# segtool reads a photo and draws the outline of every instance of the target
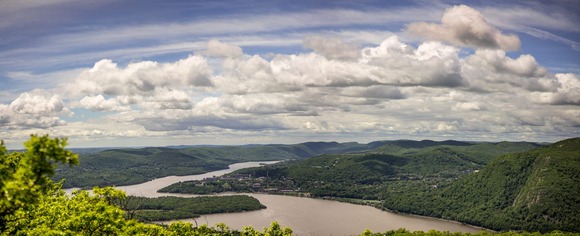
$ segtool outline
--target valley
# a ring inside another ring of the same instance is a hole
[[[123,185],[140,183],[164,176],[194,174],[223,169],[229,164],[242,161],[282,161],[275,164],[242,169],[220,176],[208,175],[202,179],[182,180],[168,186],[161,186],[160,193],[190,194],[212,194],[228,192],[273,194],[319,198],[372,206],[383,210],[421,215],[458,221],[495,230],[521,230],[547,232],[558,229],[578,232],[576,217],[571,217],[578,213],[577,196],[578,187],[573,184],[578,181],[579,164],[578,159],[579,139],[571,139],[545,146],[526,142],[498,142],[424,141],[401,140],[372,142],[367,144],[326,142],[315,142],[292,145],[262,145],[129,149],[107,150],[90,154],[81,155],[81,165],[65,171],[58,170],[55,179],[67,176],[65,186],[83,187],[112,184]],[[91,170],[106,169],[106,171],[85,171],[80,175],[77,169]],[[116,175],[123,176],[125,180],[110,178]],[[533,204],[536,199],[542,199],[542,204]],[[88,178],[101,182],[84,182]]]

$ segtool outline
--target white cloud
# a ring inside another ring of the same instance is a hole
[[[257,55],[240,55],[239,47],[213,41],[217,49],[210,56],[220,55],[219,63],[208,64],[203,56],[195,55],[173,63],[161,63],[150,61],[132,63],[121,68],[109,60],[100,61],[91,69],[81,73],[73,85],[81,94],[80,105],[92,110],[112,110],[129,105],[137,105],[108,117],[114,122],[133,124],[144,128],[145,136],[165,132],[207,132],[218,136],[230,132],[261,132],[375,133],[385,132],[403,134],[405,130],[414,135],[459,135],[463,132],[477,133],[484,132],[510,133],[520,125],[528,127],[526,132],[548,129],[540,124],[552,124],[522,119],[526,106],[536,106],[526,97],[538,90],[553,97],[558,90],[564,94],[562,83],[568,83],[570,87],[577,86],[564,78],[557,82],[530,54],[511,59],[501,50],[479,50],[465,58],[460,58],[458,48],[438,42],[426,42],[414,47],[393,36],[386,39],[379,45],[360,49],[360,60],[333,60],[316,52],[299,54],[278,54],[267,60]],[[200,87],[186,79],[188,72],[218,71],[219,74],[202,73],[213,87]],[[494,120],[494,116],[513,117],[510,122]],[[493,91],[513,91],[517,91],[510,94],[498,94]],[[524,111],[507,113],[503,109]],[[119,84],[123,86],[107,86],[107,84]]]
[[[102,94],[115,96],[122,95],[151,95],[159,88],[176,88],[203,87],[212,86],[211,78],[212,72],[204,57],[192,55],[191,56],[173,63],[159,63],[151,61],[146,61],[131,63],[124,68],[120,68],[110,60],[104,59],[98,62],[90,69],[84,71],[71,83],[66,85],[67,91],[74,94],[84,94],[91,95]]]
[[[120,105],[116,100],[112,99],[105,99],[103,95],[100,94],[96,96],[86,96],[82,98],[79,102],[80,105],[84,108],[89,109],[92,111],[114,111],[127,110],[127,108],[123,107],[120,106]]]
[[[0,104],[0,127],[10,123],[11,119],[11,115],[12,111],[8,105]]]
[[[62,100],[59,95],[50,95],[48,92],[40,90],[34,90],[34,91],[23,93],[14,100],[8,105],[0,104],[0,129],[15,130],[37,128],[46,128],[56,126],[61,126],[67,123],[57,116],[69,112],[67,108],[65,108]]]
[[[520,46],[520,42],[517,36],[512,34],[508,35],[503,34],[496,28],[487,22],[481,13],[474,9],[464,5],[458,5],[450,8],[446,10],[441,19],[441,24],[428,23],[424,22],[412,23],[407,26],[406,32],[412,35],[423,37],[432,40],[436,40],[445,42],[460,46],[465,46],[477,48],[484,48],[508,50],[517,50]]]
[[[522,55],[515,59],[509,58],[503,50],[477,50],[475,53],[467,57],[462,66],[462,74],[469,82],[471,89],[482,91],[509,91],[514,88],[523,88],[530,91],[555,91],[559,85],[555,80],[553,76],[548,73],[546,69],[539,65],[533,56],[529,55]]]
[[[157,109],[192,109],[192,103],[191,96],[184,91],[180,90],[157,90],[157,94],[153,97],[149,97],[148,101],[154,104]]]
[[[143,139],[173,137],[200,138],[194,140],[236,140],[258,140],[274,142],[282,137],[293,137],[297,140],[337,137],[347,137],[357,141],[364,139],[404,138],[515,139],[526,137],[544,141],[562,136],[559,132],[579,125],[578,112],[580,86],[577,74],[552,74],[531,55],[508,56],[505,51],[514,47],[516,41],[512,36],[503,34],[485,20],[479,12],[466,7],[455,7],[446,11],[441,24],[411,24],[408,29],[420,26],[450,34],[450,38],[429,38],[436,41],[409,43],[390,32],[379,32],[375,30],[325,30],[313,35],[308,29],[336,24],[361,25],[387,19],[406,21],[410,17],[378,15],[390,11],[372,12],[367,16],[358,11],[315,11],[293,15],[306,16],[295,22],[280,22],[288,17],[270,15],[243,18],[251,20],[269,20],[256,25],[244,25],[234,34],[218,37],[205,33],[190,32],[201,22],[189,22],[164,25],[143,25],[137,29],[154,29],[159,31],[133,31],[135,27],[121,27],[99,32],[107,35],[88,40],[111,42],[125,42],[126,38],[144,39],[164,33],[186,37],[197,34],[196,42],[163,44],[124,49],[104,49],[103,54],[87,53],[74,56],[123,55],[137,53],[153,54],[196,50],[196,54],[172,62],[136,61],[123,65],[123,60],[104,59],[78,73],[53,91],[23,93],[10,104],[0,104],[0,135],[16,129],[15,135],[25,135],[23,131],[44,131],[85,140],[127,138]],[[301,44],[313,51],[264,55],[244,54],[243,46],[297,45]],[[212,24],[211,30],[223,33],[240,21],[225,19],[203,20]],[[322,22],[307,22],[314,12],[323,13],[338,12],[353,16],[343,20],[331,15]],[[42,75],[26,71],[10,74],[12,78],[23,82]],[[65,122],[57,116],[69,113],[71,108],[79,109],[75,120],[88,116],[80,122]],[[281,29],[299,29],[290,33],[271,30],[277,23]],[[82,45],[80,39],[72,38],[62,44]],[[461,50],[461,46],[475,46],[476,50]],[[436,20],[430,16],[421,16],[428,20]],[[427,31],[430,36],[444,37]],[[579,133],[567,131],[566,135]]]
[[[207,48],[205,51],[208,55],[222,57],[226,58],[233,57],[239,57],[243,55],[243,53],[242,49],[238,46],[223,43],[218,40],[212,39],[207,44]]]
[[[400,42],[396,36],[392,36],[385,40],[377,47],[371,47],[363,49],[363,58],[360,60],[372,67],[363,69],[367,70],[373,80],[383,84],[388,84],[402,86],[412,86],[417,85],[439,87],[453,87],[464,86],[465,82],[460,74],[460,62],[457,54],[458,50],[449,46],[434,42],[427,42],[422,44],[416,49],[410,45]]]
[[[64,107],[63,102],[59,95],[51,95],[53,96],[42,94],[41,90],[30,93],[26,92],[22,94],[12,102],[10,104],[10,108],[14,113],[23,114],[48,114],[57,113],[62,111]]]
[[[453,106],[453,110],[464,111],[477,111],[486,110],[487,108],[483,105],[477,102],[460,102]]]
[[[538,92],[533,94],[533,97],[536,102],[547,104],[560,105],[580,105],[580,77],[574,74],[569,73],[567,74],[556,74],[555,76],[560,86],[559,87],[556,92]]]

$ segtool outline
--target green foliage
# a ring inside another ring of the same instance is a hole
[[[318,197],[334,197],[368,199],[382,199],[386,189],[408,184],[415,185],[413,181],[419,181],[423,187],[430,188],[434,185],[444,185],[448,181],[465,175],[481,168],[488,162],[488,157],[480,152],[503,153],[513,150],[528,150],[537,146],[527,143],[515,143],[511,145],[504,143],[493,144],[485,143],[469,143],[453,141],[436,142],[432,141],[415,141],[401,140],[372,145],[379,147],[367,152],[348,154],[337,154],[325,155],[289,163],[282,163],[277,165],[241,170],[233,174],[250,174],[255,177],[268,177],[273,180],[269,183],[272,187],[272,182],[283,183],[280,188],[300,189],[302,191]],[[182,190],[194,186],[182,186]]]
[[[128,197],[128,204],[125,209],[130,212],[134,212],[135,217],[142,221],[162,221],[179,219],[194,218],[202,214],[226,213],[235,212],[240,212],[257,210],[265,208],[258,200],[252,197],[243,195],[236,195],[232,196],[223,196],[201,197],[190,198],[174,197],[160,197],[156,198],[136,197],[132,196]]]
[[[158,190],[158,192],[174,193],[191,194],[208,194],[226,192],[253,192],[252,183],[245,183],[235,180],[223,180],[221,181],[209,181],[199,185],[200,181],[187,181],[181,182],[167,186]]]
[[[53,190],[54,186],[50,178],[54,173],[54,168],[56,163],[60,163],[72,165],[78,163],[78,156],[63,148],[66,146],[66,139],[52,139],[47,136],[40,136],[32,135],[29,141],[25,142],[26,152],[24,153],[15,152],[9,154],[3,145],[0,145],[0,194],[0,229],[4,228],[7,222],[7,217],[17,211],[27,206],[28,204],[37,202],[38,198]]]
[[[476,225],[498,230],[523,230],[547,232],[557,229],[576,232],[580,231],[580,184],[580,138],[566,140],[526,152],[507,154],[492,161],[482,170],[441,188],[433,189],[410,186],[395,194],[385,194],[385,207],[399,211],[457,220]]]
[[[55,190],[55,191],[45,195],[40,196],[38,204],[30,205],[17,211],[8,218],[7,230],[5,232],[10,234],[29,235],[73,234],[94,235],[106,235],[119,234],[123,232],[125,228],[138,222],[127,221],[124,217],[124,212],[116,206],[110,204],[106,199],[122,193],[112,191],[102,192],[93,196],[86,191],[79,191],[75,192],[70,196],[66,196],[63,191]],[[112,195],[100,195],[102,194],[114,194]]]
[[[194,175],[227,168],[229,164],[247,161],[259,161],[297,159],[305,158],[327,153],[334,153],[349,150],[362,150],[366,146],[355,143],[318,142],[292,145],[265,145],[231,146],[194,147],[184,148],[171,148],[155,147],[136,149],[120,149],[106,150],[94,153],[81,154],[79,167],[72,168],[62,166],[57,169],[55,180],[66,179],[64,187],[69,188],[73,187],[90,188],[94,186],[115,186],[137,184],[161,177],[172,175]]]
[[[469,143],[453,141],[436,142],[432,141],[415,141],[401,140],[399,141],[386,141],[367,144],[327,142],[313,142],[290,145],[264,145],[169,148],[156,147],[136,149],[117,149],[81,154],[80,158],[81,162],[79,166],[74,168],[62,167],[58,168],[54,180],[67,179],[63,186],[67,188],[73,187],[90,188],[94,186],[113,186],[136,184],[148,181],[157,178],[172,175],[188,175],[199,174],[226,168],[230,164],[246,161],[255,161],[301,159],[312,157],[323,154],[339,154],[368,151],[373,153],[388,154],[394,156],[413,157],[415,152],[422,152],[416,155],[431,156],[432,149],[447,148],[449,152],[458,153],[465,168],[480,167],[497,155],[516,150],[527,150],[535,146],[530,143]],[[433,163],[426,163],[412,162],[417,165],[409,165],[407,171],[415,172],[423,167],[421,174],[438,173],[439,169],[431,168],[423,168]],[[446,168],[446,163],[438,162],[439,168]],[[374,163],[370,162],[366,164],[372,167]]]
[[[24,153],[8,153],[2,143],[0,147],[0,186],[3,193],[0,199],[1,213],[0,235],[291,235],[291,230],[287,228],[281,228],[275,221],[269,228],[259,231],[249,227],[241,231],[232,230],[220,223],[216,228],[204,226],[194,227],[190,224],[179,222],[164,226],[142,223],[136,220],[126,218],[127,214],[121,207],[127,208],[131,203],[139,202],[148,207],[159,205],[166,207],[169,203],[175,210],[180,203],[187,210],[206,213],[214,211],[226,212],[240,210],[249,210],[263,207],[256,199],[246,196],[237,196],[218,198],[204,198],[194,199],[172,198],[145,199],[141,201],[133,201],[122,192],[111,187],[99,188],[94,188],[91,195],[88,191],[75,191],[70,196],[61,190],[61,185],[52,183],[50,178],[53,173],[56,163],[77,164],[77,156],[65,149],[66,139],[52,139],[47,136],[33,136],[25,145],[28,150]]]
[[[252,187],[252,182],[273,188],[290,190],[296,194],[306,195],[374,205],[379,201],[383,202],[382,207],[395,211],[424,215],[454,220],[498,230],[524,230],[548,232],[557,229],[569,231],[579,231],[580,199],[579,179],[580,167],[578,138],[535,149],[538,145],[530,143],[465,143],[450,141],[441,142],[425,141],[394,141],[375,145],[380,146],[369,152],[346,154],[329,154],[302,160],[240,170],[216,181],[198,181],[174,184],[163,191],[187,193],[206,193],[228,191],[261,191]],[[253,176],[248,180],[231,182],[227,177],[238,175]],[[491,161],[490,155],[506,154]],[[223,188],[224,182],[228,183],[229,189]],[[524,152],[508,153],[515,150]]]
[[[232,161],[217,159],[219,158],[202,158],[192,155],[187,154],[175,149],[165,148],[145,148],[141,149],[128,149],[108,150],[97,153],[80,155],[80,165],[74,168],[70,168],[63,166],[59,167],[56,175],[54,179],[66,178],[65,187],[89,187],[98,186],[125,185],[141,183],[159,177],[171,175],[182,175],[199,174],[221,169],[225,169]]]

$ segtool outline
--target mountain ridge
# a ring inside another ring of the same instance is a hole
[[[497,230],[521,230],[547,232],[556,229],[576,232],[580,231],[580,195],[580,188],[578,184],[580,180],[580,138],[573,138],[528,151],[503,155],[493,160],[485,167],[476,173],[469,175],[443,188],[430,190],[424,194],[416,194],[412,190],[403,195],[391,196],[385,199],[384,207],[404,212],[457,220],[471,224]]]

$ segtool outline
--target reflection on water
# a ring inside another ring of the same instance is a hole
[[[276,195],[256,194],[247,194],[258,199],[267,209],[249,212],[206,215],[196,219],[199,224],[207,224],[211,227],[217,223],[224,223],[233,229],[240,229],[244,226],[252,226],[258,229],[269,226],[272,221],[277,221],[283,226],[290,226],[296,235],[359,235],[367,228],[375,232],[382,232],[394,229],[405,228],[411,231],[421,230],[426,231],[433,229],[441,231],[460,232],[478,232],[477,228],[452,222],[417,216],[398,214],[382,211],[372,207],[325,200]],[[118,188],[125,191],[130,195],[153,197],[173,195],[174,196],[194,197],[199,195],[176,194],[156,193],[157,190],[174,183],[191,180],[200,180],[208,177],[219,176],[244,168],[257,167],[260,163],[271,164],[276,162],[246,162],[230,165],[229,169],[211,172],[205,174],[186,176],[170,176],[153,180],[145,183],[127,186],[119,186]],[[183,220],[193,222],[192,218]]]

